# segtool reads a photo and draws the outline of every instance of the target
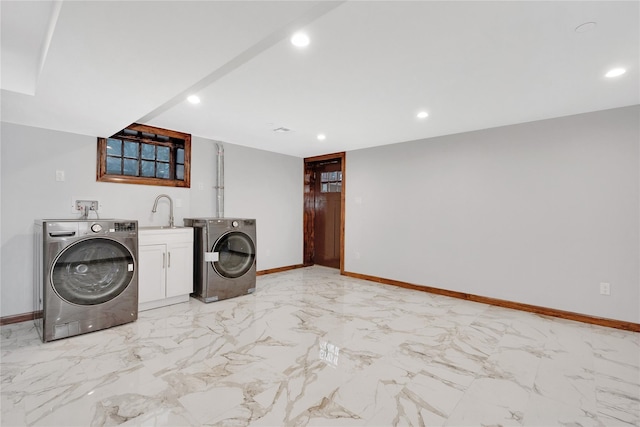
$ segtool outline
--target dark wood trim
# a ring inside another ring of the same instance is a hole
[[[312,163],[324,161],[337,159],[341,159],[344,160],[345,154],[345,152],[336,152],[338,153],[334,153],[316,156],[312,157],[304,158],[305,163]]]
[[[135,123],[126,128],[133,130],[171,137],[183,141],[184,145],[184,180],[168,179],[122,175],[112,175],[106,173],[107,143],[107,138],[97,138],[97,154],[96,181],[101,182],[119,183],[162,186],[190,188],[190,182],[191,172],[190,168],[191,160],[191,135],[184,133]],[[173,174],[175,164],[171,160],[171,170]],[[167,145],[160,142],[150,141],[158,145]],[[172,160],[174,154],[172,151]]]
[[[285,266],[281,267],[263,270],[257,271],[255,275],[259,276],[276,273],[292,270],[302,268],[306,266],[303,264],[297,264],[295,265]]]
[[[314,241],[315,237],[314,232],[314,222],[315,218],[314,201],[315,183],[313,179],[313,169],[311,163],[304,161],[303,190],[303,266],[309,266],[313,265],[314,245]]]
[[[142,124],[134,123],[127,127],[127,129],[153,134],[167,136],[173,138],[184,140],[192,138],[190,134],[172,130],[160,128]]]
[[[304,188],[303,219],[303,265],[308,266],[313,265],[314,243],[314,217],[315,213],[314,208],[314,186],[311,178],[312,166],[315,163],[331,160],[339,159],[341,163],[342,178],[341,201],[340,245],[340,273],[344,274],[345,242],[346,182],[346,152],[335,153],[305,158],[304,161],[304,180],[303,184]]]
[[[191,135],[187,136],[184,141],[184,178],[185,188],[190,188],[191,168]]]
[[[378,283],[389,285],[461,299],[523,311],[585,323],[640,333],[640,324],[636,323],[587,315],[544,307],[464,293],[427,286],[423,286],[395,280],[345,271],[341,273],[346,276]],[[33,320],[42,317],[42,312],[31,312],[22,314],[0,317],[0,326]],[[255,275],[259,276],[292,270],[305,267],[302,263],[293,265],[258,271]]]
[[[550,308],[516,302],[443,289],[427,286],[418,285],[400,281],[362,274],[350,272],[341,273],[346,276],[409,289],[461,299],[512,309],[523,311],[590,324],[635,332],[640,332],[640,324],[636,323],[593,316]]]
[[[97,137],[97,154],[96,159],[97,163],[96,172],[96,181],[101,181],[102,177],[106,176],[106,154],[102,154],[106,152],[107,138],[103,138]]]
[[[34,320],[42,317],[42,311],[32,312],[15,315],[7,316],[0,318],[0,326]]]
[[[342,151],[341,156],[342,182],[341,187],[341,213],[340,236],[340,273],[343,274],[345,270],[344,268],[345,264],[345,233],[346,193],[347,180],[346,179],[346,153]]]

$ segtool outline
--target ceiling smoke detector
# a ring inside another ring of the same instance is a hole
[[[574,30],[577,33],[583,33],[588,32],[593,30],[597,27],[597,23],[592,21],[588,22],[586,22],[576,27]]]

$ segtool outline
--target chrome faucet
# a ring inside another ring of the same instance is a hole
[[[170,206],[170,211],[169,224],[170,228],[175,228],[174,223],[174,217],[173,202],[171,198],[171,197],[166,194],[160,194],[160,195],[156,197],[152,210],[153,214],[157,212],[157,205],[160,198],[165,197],[169,200]]]

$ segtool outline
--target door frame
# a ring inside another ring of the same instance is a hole
[[[342,177],[340,204],[340,208],[341,214],[339,235],[340,243],[340,274],[344,274],[344,255],[345,233],[345,212],[346,190],[346,152],[340,152],[324,155],[304,158],[303,183],[304,194],[303,221],[303,240],[304,244],[303,253],[303,265],[308,266],[313,265],[314,245],[314,227],[315,211],[314,207],[315,189],[315,185],[311,185],[311,172],[314,163],[339,159],[341,163]]]

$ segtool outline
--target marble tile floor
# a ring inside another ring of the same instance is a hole
[[[41,343],[31,321],[1,327],[1,427],[12,426],[426,426],[640,426],[640,334],[562,320],[343,277],[332,269],[312,267],[259,277],[255,294],[209,304],[194,301],[143,312],[135,323],[45,344]]]

